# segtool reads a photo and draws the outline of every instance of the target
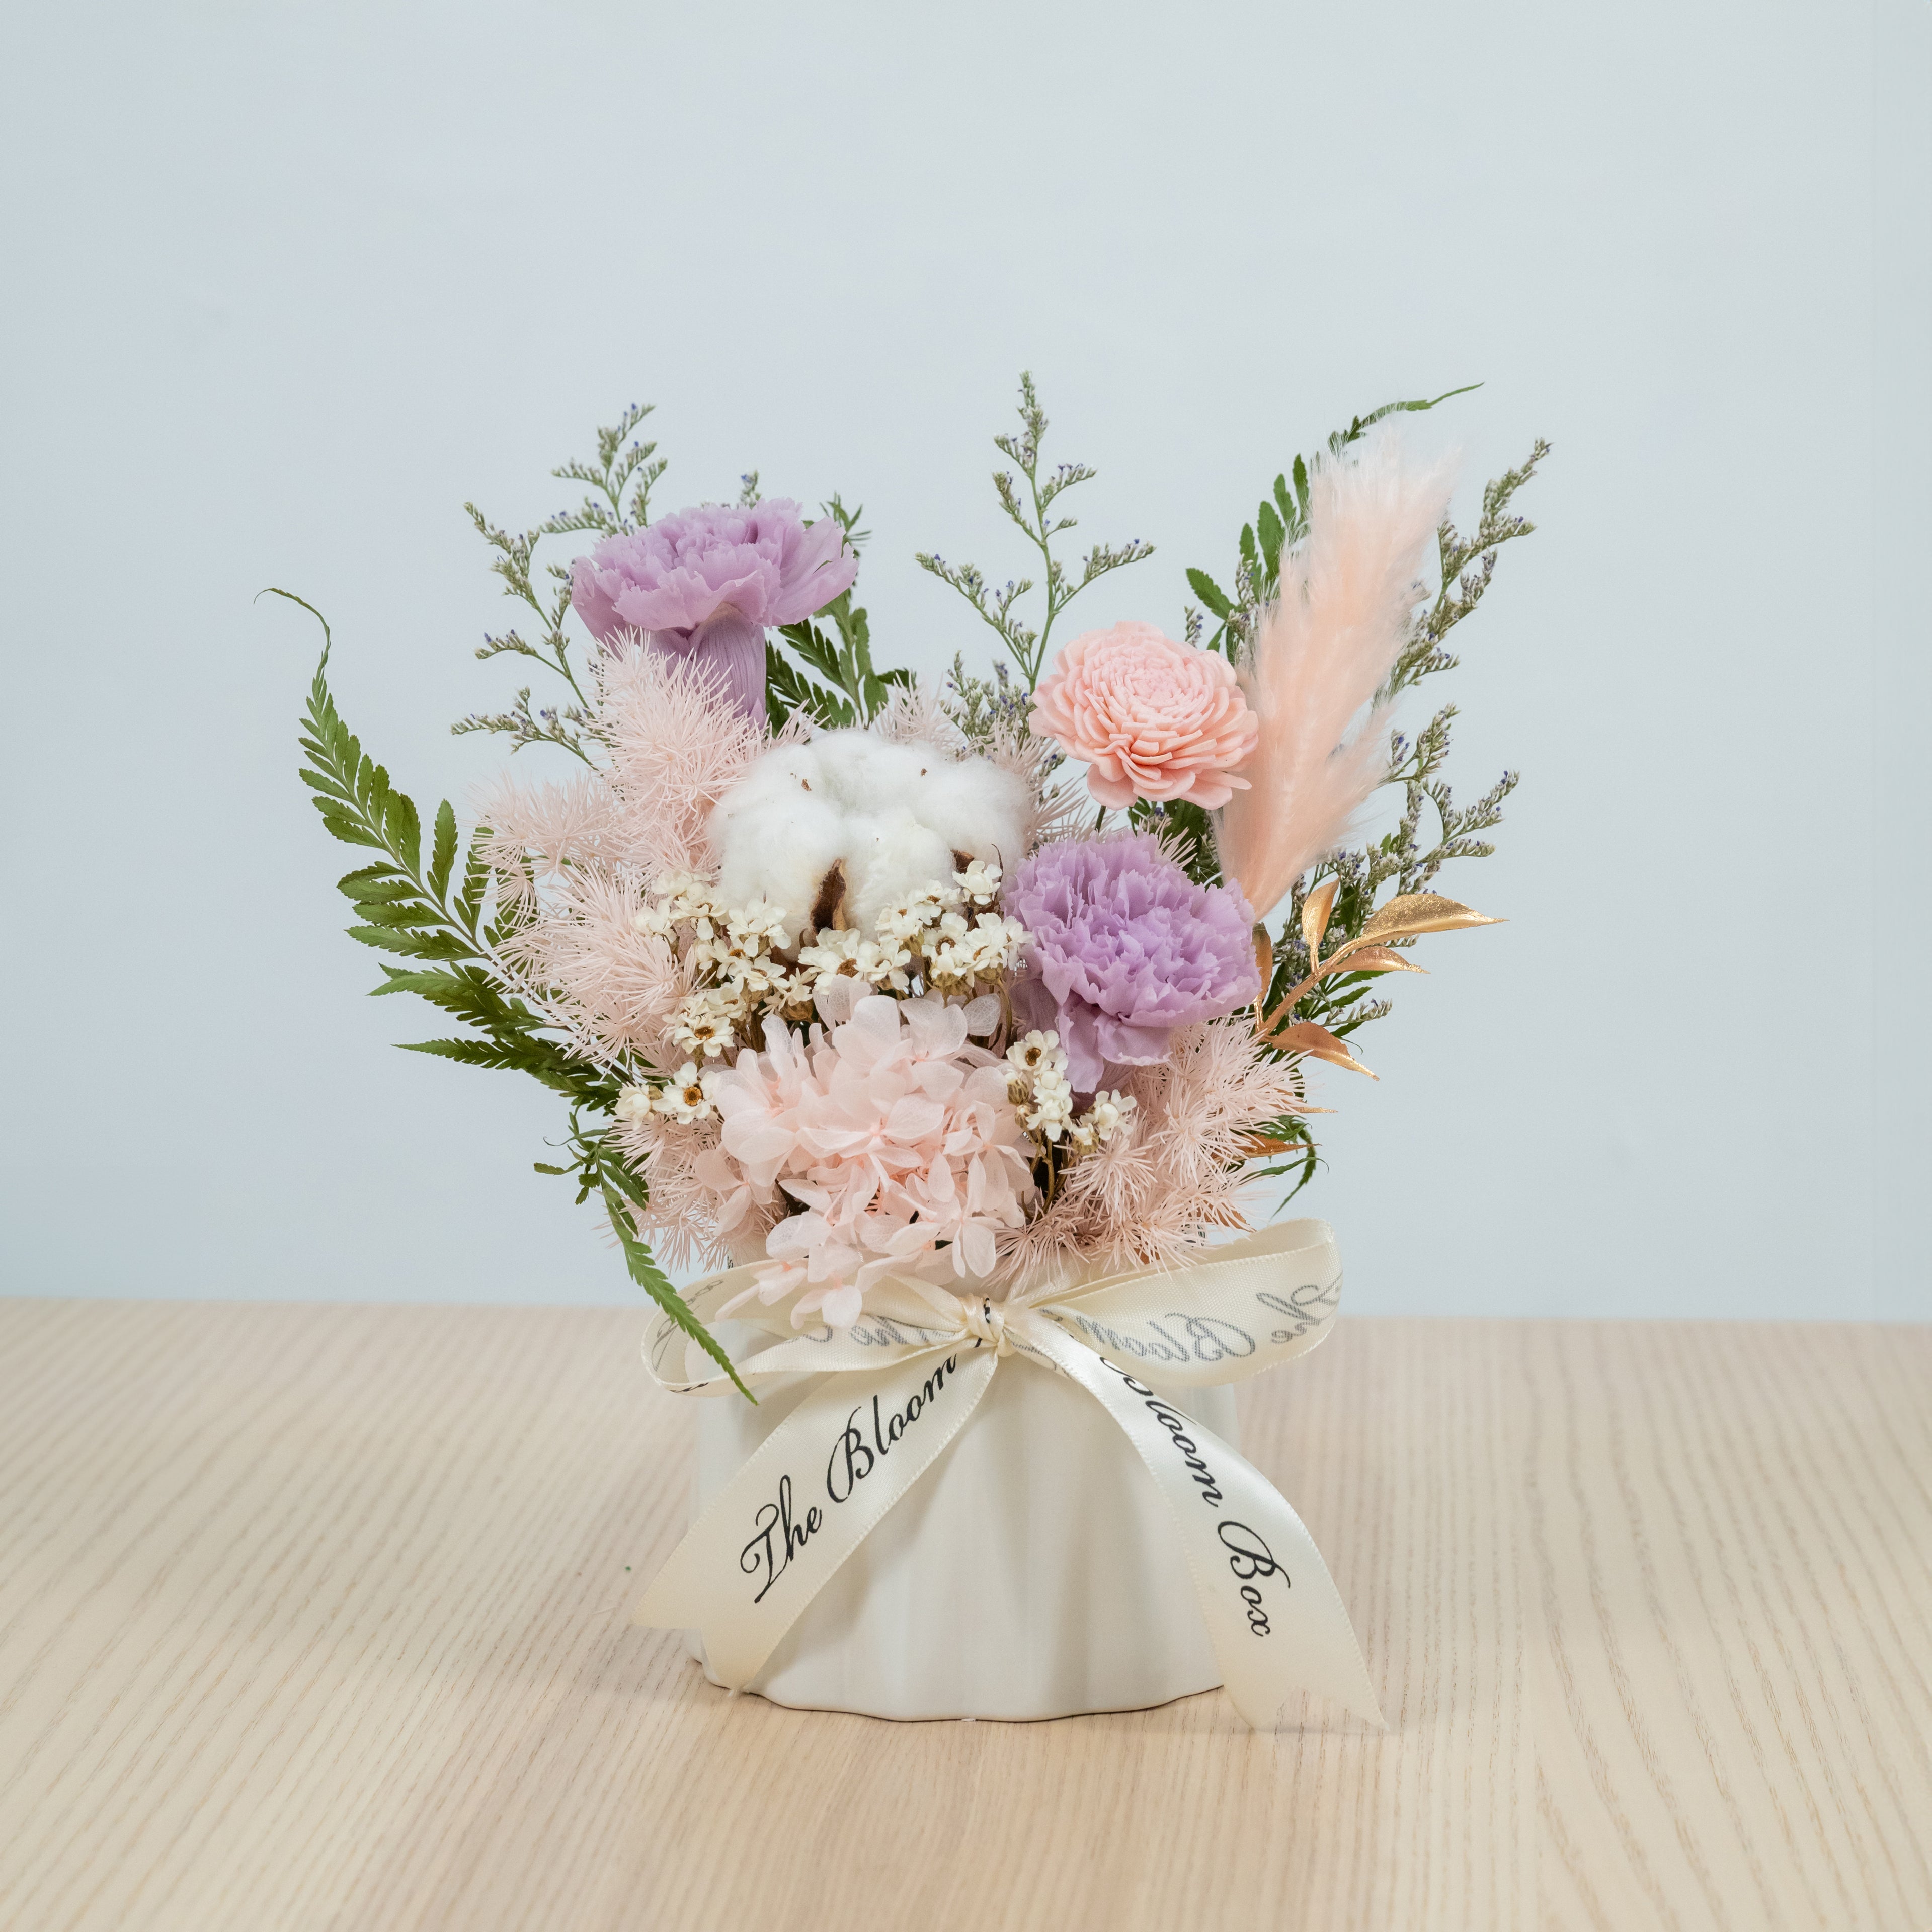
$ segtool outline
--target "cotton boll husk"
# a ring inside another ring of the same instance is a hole
[[[1384,773],[1385,715],[1378,710],[1345,744],[1348,728],[1387,676],[1407,635],[1424,547],[1445,513],[1454,477],[1453,461],[1418,465],[1391,427],[1374,430],[1357,452],[1319,461],[1311,475],[1308,538],[1282,558],[1279,598],[1264,616],[1242,666],[1242,680],[1261,723],[1256,751],[1240,770],[1250,788],[1236,792],[1220,816],[1216,838],[1224,875],[1236,880],[1263,921],[1312,863],[1334,848]]]

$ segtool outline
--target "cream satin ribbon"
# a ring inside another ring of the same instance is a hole
[[[900,1280],[868,1292],[867,1312],[850,1330],[797,1334],[784,1309],[750,1304],[734,1314],[788,1339],[739,1364],[747,1382],[805,1371],[823,1376],[716,1496],[652,1582],[634,1614],[639,1624],[700,1629],[713,1672],[733,1689],[747,1684],[820,1588],[965,1425],[1002,1362],[1012,1358],[1068,1376],[1101,1402],[1144,1462],[1171,1512],[1227,1690],[1244,1718],[1257,1730],[1276,1728],[1286,1700],[1304,1690],[1330,1697],[1378,1725],[1383,1722],[1348,1615],[1312,1538],[1286,1501],[1252,1466],[1159,1391],[1233,1382],[1309,1352],[1333,1328],[1342,1286],[1339,1252],[1326,1222],[1300,1220],[1204,1252],[1201,1261],[1168,1270],[1048,1284],[1000,1302]],[[660,1385],[682,1395],[735,1394],[729,1380],[694,1344],[683,1350],[686,1380],[662,1372],[681,1331],[662,1316],[646,1336],[646,1360]],[[754,1270],[742,1268],[698,1283],[686,1298],[701,1320],[753,1283]]]

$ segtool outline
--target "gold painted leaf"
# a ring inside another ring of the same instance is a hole
[[[1281,1028],[1271,1036],[1273,1043],[1294,1052],[1378,1078],[1352,1054],[1346,1044],[1316,1022],[1301,1022]]]
[[[1444,896],[1431,892],[1399,896],[1376,910],[1364,926],[1355,945],[1429,933],[1505,922],[1490,917]]]
[[[1301,916],[1301,928],[1312,964],[1318,959],[1320,943],[1330,917],[1340,882],[1337,878],[1331,878],[1311,892],[1304,903]]]
[[[1382,972],[1394,970],[1422,974],[1426,970],[1394,949],[1381,945],[1363,945],[1346,958],[1346,970],[1351,971]]]
[[[1256,1008],[1258,1013],[1272,983],[1274,963],[1271,940],[1264,927],[1258,924],[1253,929],[1256,962],[1261,979],[1261,991]]]

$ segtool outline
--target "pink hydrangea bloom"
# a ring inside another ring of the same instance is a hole
[[[572,604],[594,637],[607,644],[625,631],[645,634],[653,649],[713,664],[739,709],[755,720],[764,717],[765,630],[812,616],[851,586],[859,567],[838,519],[828,514],[806,526],[796,502],[781,498],[734,508],[708,505],[680,512],[639,530],[608,537],[572,565]]]
[[[1228,662],[1220,655],[1169,639],[1152,625],[1130,622],[1078,637],[1064,646],[1036,692],[1031,728],[1036,735],[1053,737],[1071,757],[1088,763],[1088,786],[1094,800],[1112,808],[1125,808],[1138,796],[1160,802],[1184,799],[1208,809],[1222,806],[1246,782],[1234,772],[1254,751],[1259,726]]]
[[[994,1269],[998,1231],[1020,1228],[1035,1191],[1023,1131],[1008,1094],[1006,1068],[990,1051],[968,1044],[964,1010],[932,998],[905,1003],[879,995],[859,1000],[846,1024],[812,1029],[808,1042],[768,1021],[766,1052],[746,1052],[716,1083],[712,1095],[722,1120],[721,1144],[698,1164],[698,1177],[716,1196],[719,1222],[728,1229],[783,1191],[806,1208],[772,1228],[755,1295],[768,1304],[795,1294],[791,1318],[801,1328],[814,1315],[833,1328],[848,1328],[860,1316],[865,1289],[890,1275],[985,1277]]]

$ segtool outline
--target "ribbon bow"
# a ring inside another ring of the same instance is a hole
[[[1328,1696],[1378,1725],[1382,1720],[1346,1611],[1312,1539],[1282,1496],[1238,1454],[1160,1391],[1232,1382],[1309,1352],[1333,1328],[1342,1286],[1339,1252],[1326,1222],[1300,1220],[1210,1250],[1193,1264],[1155,1272],[1046,1283],[999,1301],[899,1279],[868,1291],[866,1312],[850,1330],[796,1333],[782,1310],[752,1310],[749,1319],[786,1339],[739,1364],[747,1382],[804,1371],[821,1377],[713,1499],[652,1582],[634,1615],[639,1624],[700,1629],[713,1672],[734,1690],[747,1684],[818,1592],[966,1424],[1002,1362],[1011,1358],[1071,1378],[1102,1404],[1146,1466],[1171,1513],[1226,1688],[1244,1718],[1256,1729],[1274,1729],[1287,1699],[1301,1690]],[[686,1396],[730,1394],[730,1381],[692,1346],[680,1381],[662,1372],[680,1330],[661,1316],[646,1339],[646,1362],[662,1387]],[[754,1270],[741,1268],[698,1283],[686,1298],[701,1320],[753,1283]]]

